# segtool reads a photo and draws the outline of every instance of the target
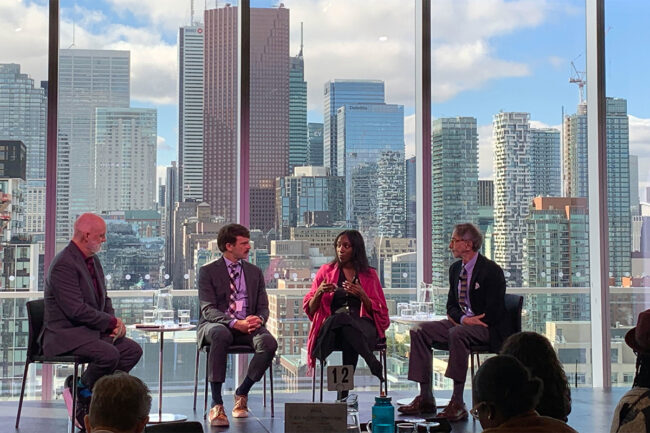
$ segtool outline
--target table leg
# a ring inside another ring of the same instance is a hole
[[[184,421],[188,418],[184,415],[167,413],[163,414],[162,410],[163,390],[163,364],[164,342],[164,333],[160,332],[159,353],[159,373],[158,396],[158,414],[150,414],[149,423],[156,424],[156,423],[173,422]]]
[[[159,408],[158,413],[158,419],[162,422],[162,395],[163,373],[163,359],[164,333],[160,333],[159,356],[159,382],[158,391],[159,395],[158,408]]]

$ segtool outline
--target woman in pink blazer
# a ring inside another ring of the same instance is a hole
[[[375,270],[369,266],[362,234],[355,230],[346,230],[338,235],[335,242],[336,256],[334,260],[320,268],[313,282],[311,290],[303,299],[303,308],[312,322],[307,345],[309,372],[314,370],[316,359],[325,360],[333,350],[342,350],[343,364],[356,366],[359,354],[366,361],[373,375],[384,381],[381,365],[372,351],[378,339],[383,338],[390,322],[386,303],[382,288]],[[348,393],[339,393],[338,398],[344,398]]]

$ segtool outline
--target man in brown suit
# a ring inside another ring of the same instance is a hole
[[[84,357],[91,360],[78,382],[78,403],[75,418],[82,427],[84,417],[87,413],[93,386],[98,379],[117,370],[128,372],[136,365],[142,354],[142,348],[135,342],[125,337],[126,329],[123,321],[115,316],[111,300],[107,295],[103,270],[97,255],[106,239],[106,224],[102,218],[92,213],[85,213],[75,221],[73,240],[52,260],[45,283],[44,296],[45,308],[42,341],[44,355],[51,356],[70,354]],[[71,376],[66,381],[66,387],[72,389]]]

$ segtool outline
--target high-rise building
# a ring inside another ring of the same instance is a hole
[[[325,225],[329,225],[334,222],[344,220],[345,216],[344,208],[345,204],[344,192],[345,180],[341,177],[329,176],[329,170],[324,167],[295,167],[293,176],[280,177],[276,179],[276,233],[279,239],[289,240],[290,234],[290,228],[309,225],[306,218],[310,212],[325,213]]]
[[[345,80],[337,79],[325,83],[324,88],[324,105],[323,144],[323,166],[329,167],[333,176],[341,176],[343,173],[338,172],[339,166],[338,157],[341,152],[337,150],[338,142],[338,127],[337,123],[338,109],[346,104],[360,104],[385,103],[384,82],[379,80]]]
[[[278,8],[266,9],[251,8],[250,73],[250,146],[249,151],[250,227],[267,230],[273,227],[275,218],[275,178],[288,175],[289,139],[289,10],[282,5]],[[238,81],[237,70],[237,7],[227,5],[222,8],[207,10],[205,16],[204,151],[204,200],[211,205],[213,215],[222,216],[228,223],[236,220],[237,153]]]
[[[410,238],[415,238],[416,236],[416,182],[416,160],[414,156],[405,160],[405,166],[406,204],[406,233],[405,237]]]
[[[560,131],[553,128],[544,128],[542,129],[530,128],[530,172],[532,192],[534,196],[557,197],[561,196],[562,190],[561,157],[560,140]]]
[[[156,194],[157,117],[157,109],[135,108],[97,108],[95,118],[95,157],[94,178],[96,199],[95,210],[100,213],[115,210],[149,210],[155,208]]]
[[[57,239],[70,239],[72,232],[72,225],[77,216],[85,212],[94,211],[95,203],[95,115],[97,107],[114,108],[128,108],[130,101],[130,52],[112,50],[60,49],[59,55],[58,147],[57,176]]]
[[[525,222],[527,232],[523,246],[524,258],[524,268],[523,277],[524,285],[530,287],[589,287],[589,249],[587,198],[553,197],[535,197],[532,201],[530,212]]]
[[[406,225],[406,194],[405,175],[404,171],[405,167],[404,154],[402,151],[391,151],[381,151],[377,163],[377,221],[378,233],[380,236],[395,237],[405,237]]]
[[[308,165],[313,166],[323,166],[323,123],[308,122]]]
[[[431,145],[432,159],[432,250],[433,284],[443,287],[448,283],[448,268],[455,259],[449,251],[449,241],[455,225],[462,222],[477,223],[478,209],[476,200],[478,195],[478,144],[477,121],[472,117],[457,117],[453,118],[441,118],[433,120]]]
[[[478,180],[478,206],[483,206],[494,207],[494,184],[493,180]]]
[[[614,285],[621,285],[623,277],[631,277],[631,243],[630,178],[629,135],[629,122],[627,112],[627,100],[622,98],[608,98],[606,100],[607,162],[607,189],[608,195],[607,210],[609,222],[609,273]]]
[[[289,59],[290,63],[289,68],[289,173],[293,173],[294,167],[309,165],[308,157],[309,137],[307,126],[307,84],[304,79],[304,61],[301,49],[298,55]]]
[[[625,99],[607,97],[606,102],[606,121],[607,187],[608,197],[607,210],[609,222],[609,273],[614,285],[622,285],[622,278],[631,276],[631,235],[629,129],[629,122],[627,114],[627,103]],[[569,195],[573,197],[587,197],[588,191],[586,104],[580,104],[577,114],[565,117],[565,147],[564,151],[565,167],[565,179],[569,179]]]
[[[204,33],[202,25],[192,25],[179,28],[178,43],[179,69],[178,82],[179,102],[178,100],[179,118],[178,144],[179,196],[181,201],[186,199],[203,200],[203,94],[204,72]]]
[[[526,226],[524,222],[528,214],[532,192],[530,177],[530,134],[529,113],[515,112],[500,112],[494,116],[493,124],[495,188],[494,205],[494,259],[504,270],[509,286],[521,286],[523,282],[523,250],[517,246],[523,245],[526,234]]]
[[[563,132],[564,136],[563,147],[563,186],[564,190],[563,195],[569,197],[587,197],[587,178],[586,174],[587,162],[587,109],[586,102],[578,104],[577,111],[574,115],[565,116]],[[586,173],[581,177],[579,173]]]
[[[47,92],[42,83],[42,87],[35,87],[33,79],[26,74],[20,72],[20,64],[0,64],[0,140],[18,140],[25,144],[26,150],[26,176],[27,182],[25,186],[26,205],[25,226],[27,232],[36,240],[44,238],[45,204],[46,132]]]
[[[372,235],[371,231],[377,227],[378,195],[377,163],[385,152],[399,152],[402,162],[404,158],[404,118],[402,105],[377,103],[378,104],[364,104],[344,105],[337,110],[337,173],[346,178],[346,218],[348,225],[363,230],[365,234]]]
[[[174,212],[176,208],[176,204],[179,200],[178,175],[178,169],[175,161],[172,161],[170,166],[166,168],[165,196],[164,205],[162,209],[162,224],[165,235],[165,260],[164,265],[167,273],[171,275],[173,270],[174,246]]]
[[[630,155],[630,204],[631,212],[632,216],[636,216],[640,215],[640,208],[639,185],[639,176],[638,159],[639,159],[637,155]]]
[[[26,147],[27,157],[26,174],[28,180],[45,178],[46,156],[46,128],[47,96],[44,88],[34,87],[34,80],[26,74],[20,72],[20,64],[0,64],[0,140],[21,140]]]
[[[398,288],[413,288],[417,287],[417,271],[416,252],[406,253],[398,254],[384,260],[384,287],[393,289]]]

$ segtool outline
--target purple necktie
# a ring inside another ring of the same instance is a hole
[[[236,301],[237,287],[235,282],[239,276],[239,263],[236,262],[229,265],[230,289],[230,301],[228,310],[228,314],[234,317],[236,310]]]

